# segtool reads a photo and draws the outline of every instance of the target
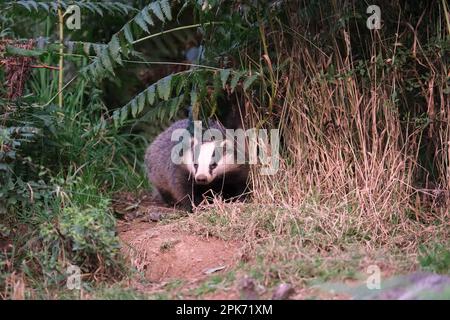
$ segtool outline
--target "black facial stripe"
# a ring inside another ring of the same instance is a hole
[[[200,149],[201,145],[199,144],[195,145],[194,145],[192,149],[192,159],[194,167],[194,171],[196,175],[198,168],[198,163],[199,163],[198,159],[200,155]]]
[[[223,157],[225,152],[225,148],[218,145],[215,145],[215,147],[211,156],[211,158],[209,162],[208,169],[209,174],[212,175],[213,172],[217,166],[219,161]],[[198,170],[199,161],[200,153],[202,145],[201,144],[197,144],[197,145],[192,146],[192,158],[194,170],[194,173],[197,174]]]
[[[221,145],[216,145],[212,155],[212,158],[211,163],[216,163],[216,164],[224,157],[225,153],[225,148],[220,146]]]

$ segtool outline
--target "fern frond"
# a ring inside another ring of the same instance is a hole
[[[217,91],[222,89],[222,82],[227,87],[234,90],[240,84],[246,91],[250,90],[260,75],[243,70],[237,70],[227,69],[217,70],[198,67],[196,68],[184,71],[164,77],[148,87],[136,96],[124,106],[114,111],[111,118],[104,119],[96,127],[97,131],[105,128],[111,122],[117,129],[129,123],[130,115],[134,120],[141,116],[140,121],[146,121],[172,119],[177,112],[189,103],[192,107],[197,119],[199,114],[208,115],[208,110],[199,109],[207,104],[202,103],[209,95],[208,88],[214,87],[214,93],[211,97],[215,100],[218,95]],[[211,101],[212,109],[209,113],[214,114],[218,105],[215,101]],[[152,107],[146,112],[143,116],[142,114],[146,107]],[[223,76],[226,73],[227,77]]]
[[[65,10],[72,5],[77,5],[82,10],[103,16],[106,14],[116,15],[115,14],[127,15],[138,10],[131,6],[120,2],[98,1],[100,2],[90,1],[89,2],[83,1],[69,1],[61,0],[60,3],[61,7]],[[45,12],[51,14],[57,14],[58,5],[57,1],[45,1],[25,0],[20,1],[10,1],[0,4],[1,11],[11,10],[18,8],[25,8],[30,13],[34,13]]]
[[[87,66],[82,72],[86,77],[93,77],[96,81],[100,80],[109,74],[114,74],[114,68],[118,65],[122,65],[123,58],[127,58],[129,52],[133,50],[133,45],[137,42],[134,40],[136,33],[137,35],[141,32],[150,33],[149,28],[155,25],[155,17],[164,23],[172,19],[171,9],[167,0],[158,0],[150,3],[141,10],[115,34],[112,37],[106,48],[99,52],[91,65]]]
[[[18,48],[13,45],[6,46],[6,53],[10,55],[23,56],[28,56],[39,57],[49,53],[59,54],[60,45],[51,41],[51,39],[47,38],[39,37],[41,38],[33,39],[36,44],[35,49],[29,50]],[[102,54],[103,50],[109,46],[105,45],[107,44],[78,41],[72,41],[66,40],[64,42],[65,52],[69,55],[78,54],[87,56],[99,54]],[[17,43],[24,42],[28,42],[32,39],[21,39],[16,41]]]
[[[184,104],[185,100],[185,95],[184,94],[160,103],[156,106],[148,111],[139,121],[145,121],[152,122],[156,120],[162,121],[166,119],[170,120],[174,117]]]

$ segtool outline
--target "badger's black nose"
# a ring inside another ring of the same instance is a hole
[[[199,184],[206,184],[207,182],[207,176],[205,175],[198,175],[195,179],[195,181]]]

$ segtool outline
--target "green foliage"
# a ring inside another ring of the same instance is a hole
[[[137,45],[146,41],[155,44],[154,58],[174,51],[173,43],[183,43],[195,39],[195,30],[221,23],[196,1],[185,2],[178,15],[189,7],[198,14],[201,23],[173,26],[175,2],[160,0],[148,3],[140,9],[117,2],[61,1],[64,10],[71,4],[79,5],[85,14],[134,16],[112,35],[107,43],[97,42],[91,38],[80,40],[64,39],[65,62],[75,66],[70,86],[64,88],[64,104],[62,108],[53,104],[58,92],[57,78],[46,69],[32,70],[26,85],[26,94],[17,101],[1,101],[2,112],[8,110],[0,128],[0,218],[2,222],[1,235],[13,239],[16,250],[2,253],[2,260],[12,262],[0,265],[3,274],[18,270],[27,275],[35,287],[45,282],[46,286],[61,285],[66,279],[66,267],[72,263],[82,268],[83,273],[103,277],[119,274],[123,271],[119,256],[119,243],[115,233],[115,220],[111,213],[111,194],[120,190],[135,190],[147,184],[141,165],[145,139],[128,129],[140,122],[171,119],[190,102],[196,115],[213,114],[217,106],[215,100],[223,89],[235,90],[240,85],[250,91],[261,73],[223,66],[210,59],[186,64],[185,70],[163,76],[134,97],[123,107],[112,111],[104,104],[98,87],[105,78],[113,79],[119,70],[136,61],[128,60],[133,57],[151,65]],[[1,26],[14,22],[14,27],[2,30],[2,35],[17,39],[17,19],[30,22],[46,14],[46,37],[40,38],[33,49],[27,51],[10,43],[1,57],[32,57],[35,64],[54,65],[58,62],[60,46],[51,35],[51,22],[56,21],[57,3],[37,1],[2,2]],[[211,2],[210,9],[218,4]]]
[[[257,79],[259,74],[249,75],[246,70],[237,71],[226,69],[223,70],[205,69],[201,68],[193,69],[164,77],[148,87],[144,91],[140,93],[124,106],[119,109],[114,111],[112,117],[115,127],[119,127],[124,125],[131,114],[132,118],[136,118],[145,110],[145,106],[156,106],[144,115],[140,120],[150,121],[172,119],[180,109],[185,108],[188,99],[190,98],[190,105],[194,108],[194,113],[198,114],[201,105],[201,111],[209,117],[213,115],[214,111],[210,110],[202,103],[206,99],[208,87],[214,87],[213,83],[220,83],[226,88],[228,80],[231,74],[231,79],[229,86],[232,93],[236,88],[239,81],[243,81],[243,86],[244,90],[248,90]],[[106,127],[107,123],[99,123],[97,129]],[[203,83],[207,85],[199,86],[198,83]]]
[[[102,199],[93,207],[88,206],[84,209],[76,206],[69,206],[63,209],[61,213],[57,218],[56,224],[52,223],[43,224],[40,228],[40,237],[42,238],[44,247],[48,247],[55,248],[54,244],[60,242],[60,246],[55,246],[62,250],[63,245],[73,253],[70,255],[71,263],[78,266],[86,271],[94,271],[99,265],[103,265],[108,268],[116,266],[119,252],[119,244],[118,240],[115,236],[115,220],[110,211],[109,202]],[[53,255],[59,256],[61,252],[52,250]]]
[[[154,106],[154,110],[151,110],[142,117],[146,121],[151,121],[157,119],[172,118],[181,108],[185,107],[185,103],[189,98],[196,103],[191,106],[198,109],[200,105],[209,105],[213,107],[209,111],[204,106],[201,114],[206,117],[214,115],[219,88],[215,84],[222,83],[222,88],[226,88],[229,79],[229,89],[233,92],[239,84],[243,84],[244,91],[251,89],[253,84],[261,75],[254,72],[243,70],[224,69],[199,65],[186,71],[164,77],[139,94],[123,107],[113,112],[111,116],[97,123],[96,127],[97,131],[105,128],[109,119],[117,128],[130,123],[126,121],[130,115],[135,118],[141,115],[146,106]],[[65,45],[70,54],[82,54],[88,56],[95,54],[93,61],[81,70],[81,74],[87,79],[98,82],[107,77],[115,77],[115,69],[120,66],[124,66],[125,60],[134,57],[143,60],[143,56],[134,49],[135,45],[145,40],[152,40],[159,37],[166,37],[175,31],[200,27],[200,24],[189,25],[151,34],[142,38],[138,37],[143,33],[150,33],[150,28],[160,28],[173,19],[172,9],[168,0],[160,0],[149,3],[141,10],[117,32],[113,34],[109,42],[105,44],[80,41],[65,41]],[[43,39],[44,48],[37,50],[26,50],[9,46],[7,53],[11,55],[45,57],[49,54],[58,52],[60,46]],[[200,3],[193,1],[192,6],[193,10],[198,10],[201,19],[205,26],[223,23],[205,19],[211,19],[209,10],[218,5],[214,1],[206,8]],[[100,3],[95,3],[81,5],[82,8],[89,8],[94,11],[101,10]],[[38,10],[40,5],[35,6],[32,2],[17,3],[30,9]],[[207,92],[209,87],[214,87],[216,91],[212,97],[213,99],[205,104],[205,99],[211,98]],[[229,26],[234,25],[236,18],[226,21]],[[228,29],[220,27],[218,31],[223,32]],[[123,8],[118,3],[114,8]],[[189,6],[189,2],[186,2],[183,7]],[[63,3],[63,8],[67,7],[67,3]],[[147,99],[143,99],[143,95],[147,95]],[[246,33],[242,29],[239,33]],[[200,114],[197,110],[194,114]],[[172,42],[169,38],[167,43]],[[108,7],[107,3],[103,7]]]
[[[170,6],[167,0],[160,0],[152,2],[137,13],[133,19],[125,24],[118,32],[114,34],[108,44],[101,50],[97,50],[97,55],[93,62],[83,71],[86,77],[92,76],[97,82],[108,75],[114,75],[114,67],[117,65],[123,65],[122,58],[129,58],[129,54],[133,49],[133,45],[139,41],[134,41],[134,32],[138,35],[143,31],[149,33],[148,27],[155,25],[152,16],[156,17],[163,23],[172,20],[172,15]]]
[[[114,285],[110,287],[102,287],[98,289],[93,290],[93,292],[95,299],[108,300],[146,300],[150,298],[144,294],[137,291],[133,289],[124,286]]]
[[[41,181],[25,183],[21,178],[14,179],[14,173],[17,165],[30,165],[30,160],[20,155],[20,148],[28,141],[32,140],[38,132],[37,128],[25,126],[21,127],[6,127],[0,126],[0,214],[5,213],[8,207],[20,203],[24,206],[30,203],[29,191],[31,187],[37,191],[35,195],[39,200],[42,191],[46,194],[47,190],[45,184]]]
[[[271,109],[289,93],[280,91],[286,80],[323,85],[331,100],[335,106],[346,105],[346,92],[335,91],[335,84],[343,80],[354,81],[363,96],[372,89],[374,77],[382,86],[384,80],[395,87],[385,103],[387,108],[415,106],[414,117],[404,116],[401,121],[414,123],[412,130],[424,131],[432,123],[437,125],[446,121],[428,117],[421,90],[430,92],[427,84],[447,81],[440,70],[421,71],[426,64],[435,65],[435,61],[447,61],[449,40],[419,21],[425,5],[406,6],[402,13],[412,16],[411,25],[417,26],[413,37],[406,32],[396,34],[398,19],[396,10],[384,10],[386,27],[379,31],[380,46],[374,46],[372,32],[359,26],[365,23],[365,4],[353,0],[338,8],[312,0],[308,4],[285,1],[232,1],[228,3],[219,0],[157,1],[62,1],[61,6],[64,11],[71,4],[77,4],[91,20],[80,33],[67,33],[64,42],[65,73],[73,82],[65,81],[63,107],[54,105],[58,93],[57,70],[31,69],[24,95],[15,101],[0,100],[0,238],[12,239],[14,250],[0,253],[0,288],[4,273],[20,271],[29,275],[32,283],[62,284],[67,264],[78,264],[87,275],[97,272],[102,276],[121,271],[114,219],[111,214],[111,199],[113,192],[137,190],[147,185],[141,162],[146,141],[138,125],[147,124],[156,130],[159,123],[176,117],[190,105],[195,118],[206,118],[221,113],[218,101],[223,93],[244,92],[250,96],[259,113],[273,125],[277,120]],[[27,51],[10,43],[0,57],[33,57],[33,64],[58,66],[60,45],[56,39],[58,1],[5,1],[0,4],[0,37],[22,41],[39,36],[33,49]],[[141,71],[165,64],[184,68],[158,73],[123,95],[121,102],[106,103],[105,84],[132,81],[122,73],[137,65]],[[257,217],[259,231],[267,238],[277,232],[297,238],[305,232],[293,218],[279,232],[273,214]],[[438,246],[424,251],[421,260],[422,267],[437,272],[449,272],[448,249]],[[323,269],[323,261],[315,260],[308,263],[292,262],[288,270],[312,277],[327,278],[335,275]],[[246,224],[234,225],[224,216],[208,213],[207,222],[218,230],[231,226],[239,236]],[[320,115],[320,125],[326,122],[312,99],[323,93],[311,91],[312,97],[301,96],[307,86],[293,91],[309,109],[308,113]],[[356,241],[367,239],[365,233],[351,226],[342,235]],[[113,24],[97,38],[98,16],[104,19],[113,16]],[[299,68],[302,79],[287,79],[290,70]],[[188,60],[185,50],[193,47],[199,50],[197,56]],[[224,281],[212,278],[214,283],[198,290],[207,292]],[[288,51],[299,49],[290,43],[303,44],[308,50],[293,54]],[[429,156],[423,158],[424,167],[434,165]],[[338,267],[337,271],[352,273],[354,268]],[[350,57],[352,66],[343,68],[343,60]],[[289,110],[283,107],[282,116],[289,117]],[[433,152],[418,150],[422,154],[436,156]],[[0,77],[4,83],[5,70],[1,68]],[[341,48],[351,50],[347,58]],[[438,90],[434,90],[434,101],[438,101]],[[403,75],[417,72],[417,78]],[[104,296],[121,297],[113,292]],[[253,217],[256,209],[245,214]],[[423,39],[434,32],[436,37]],[[417,50],[409,50],[413,42]],[[421,68],[409,68],[420,63]],[[409,134],[409,123],[404,136]]]
[[[449,245],[439,244],[441,243],[437,243],[433,246],[422,247],[419,258],[420,266],[425,270],[443,274],[450,274],[450,249]]]
[[[106,14],[124,14],[126,15],[136,10],[134,7],[120,2],[98,1],[69,1],[61,0],[60,5],[63,10],[67,10],[68,6],[74,5],[78,6],[80,9],[85,10],[93,14],[97,14],[103,16]],[[2,10],[13,10],[17,8],[25,8],[27,13],[39,12],[42,11],[48,14],[57,14],[58,8],[58,1],[42,1],[26,0],[24,1],[11,1],[1,4]]]
[[[98,278],[122,275],[123,267],[119,255],[118,240],[115,233],[115,220],[112,215],[110,200],[112,193],[121,189],[133,190],[145,184],[145,178],[137,159],[142,157],[145,140],[128,132],[120,132],[114,128],[95,133],[93,129],[107,111],[100,95],[101,91],[93,86],[88,86],[86,81],[79,79],[64,94],[65,105],[62,109],[51,102],[57,91],[57,83],[47,70],[40,70],[32,73],[27,89],[33,92],[16,101],[1,101],[2,119],[0,130],[0,223],[11,232],[0,235],[14,242],[16,250],[0,252],[1,258],[0,273],[5,276],[12,272],[25,273],[33,286],[47,285],[43,290],[63,284],[67,280],[66,267],[71,264],[77,264],[85,274],[94,274]],[[51,65],[56,58],[50,54],[41,57],[43,63]],[[4,278],[0,282],[0,288],[4,285]]]
[[[154,108],[146,113],[141,120],[150,121],[158,119],[171,119],[181,108],[185,107],[186,98],[196,102],[191,106],[196,109],[208,97],[207,89],[215,83],[222,83],[222,88],[226,88],[230,76],[229,87],[232,93],[241,82],[245,91],[250,89],[261,74],[244,70],[224,69],[200,65],[196,66],[192,65],[191,69],[164,77],[159,80],[137,95],[123,107],[114,111],[111,118],[97,124],[96,129],[100,130],[106,127],[109,119],[117,129],[127,123],[128,117],[137,118],[145,110],[145,106],[154,106]],[[157,26],[157,20],[164,25],[172,20],[172,10],[168,1],[161,0],[152,2],[139,11],[132,20],[128,22],[117,32],[111,38],[108,44],[104,45],[94,44],[96,56],[93,62],[83,69],[82,73],[85,77],[99,81],[105,77],[115,76],[115,69],[119,66],[123,66],[126,59],[131,55],[137,56],[134,45],[145,40],[165,36],[180,28],[176,28],[152,34],[149,28]],[[84,52],[90,52],[90,45],[84,42]],[[203,111],[203,115],[212,116],[214,111]],[[143,32],[151,35],[139,38]],[[191,25],[182,28],[198,27],[201,25]],[[214,25],[215,21],[209,21],[208,24]],[[215,106],[216,100],[211,102]],[[217,97],[217,91],[213,97]]]

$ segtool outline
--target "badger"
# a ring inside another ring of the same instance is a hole
[[[234,152],[227,152],[231,144],[236,142],[232,139],[217,139],[213,136],[199,141],[195,136],[188,134],[187,141],[173,140],[173,134],[178,129],[187,129],[190,123],[189,119],[184,119],[175,122],[167,129],[157,136],[147,149],[145,155],[145,165],[149,180],[154,189],[154,195],[155,199],[177,208],[191,212],[194,206],[198,206],[205,198],[209,199],[214,195],[219,195],[225,200],[243,200],[248,193],[248,186],[247,181],[249,173],[248,164],[237,162],[236,157],[238,148],[231,148]],[[225,136],[225,129],[218,121],[210,120],[208,126],[210,130],[215,130]],[[181,149],[179,156],[180,161],[173,161],[174,150]]]

